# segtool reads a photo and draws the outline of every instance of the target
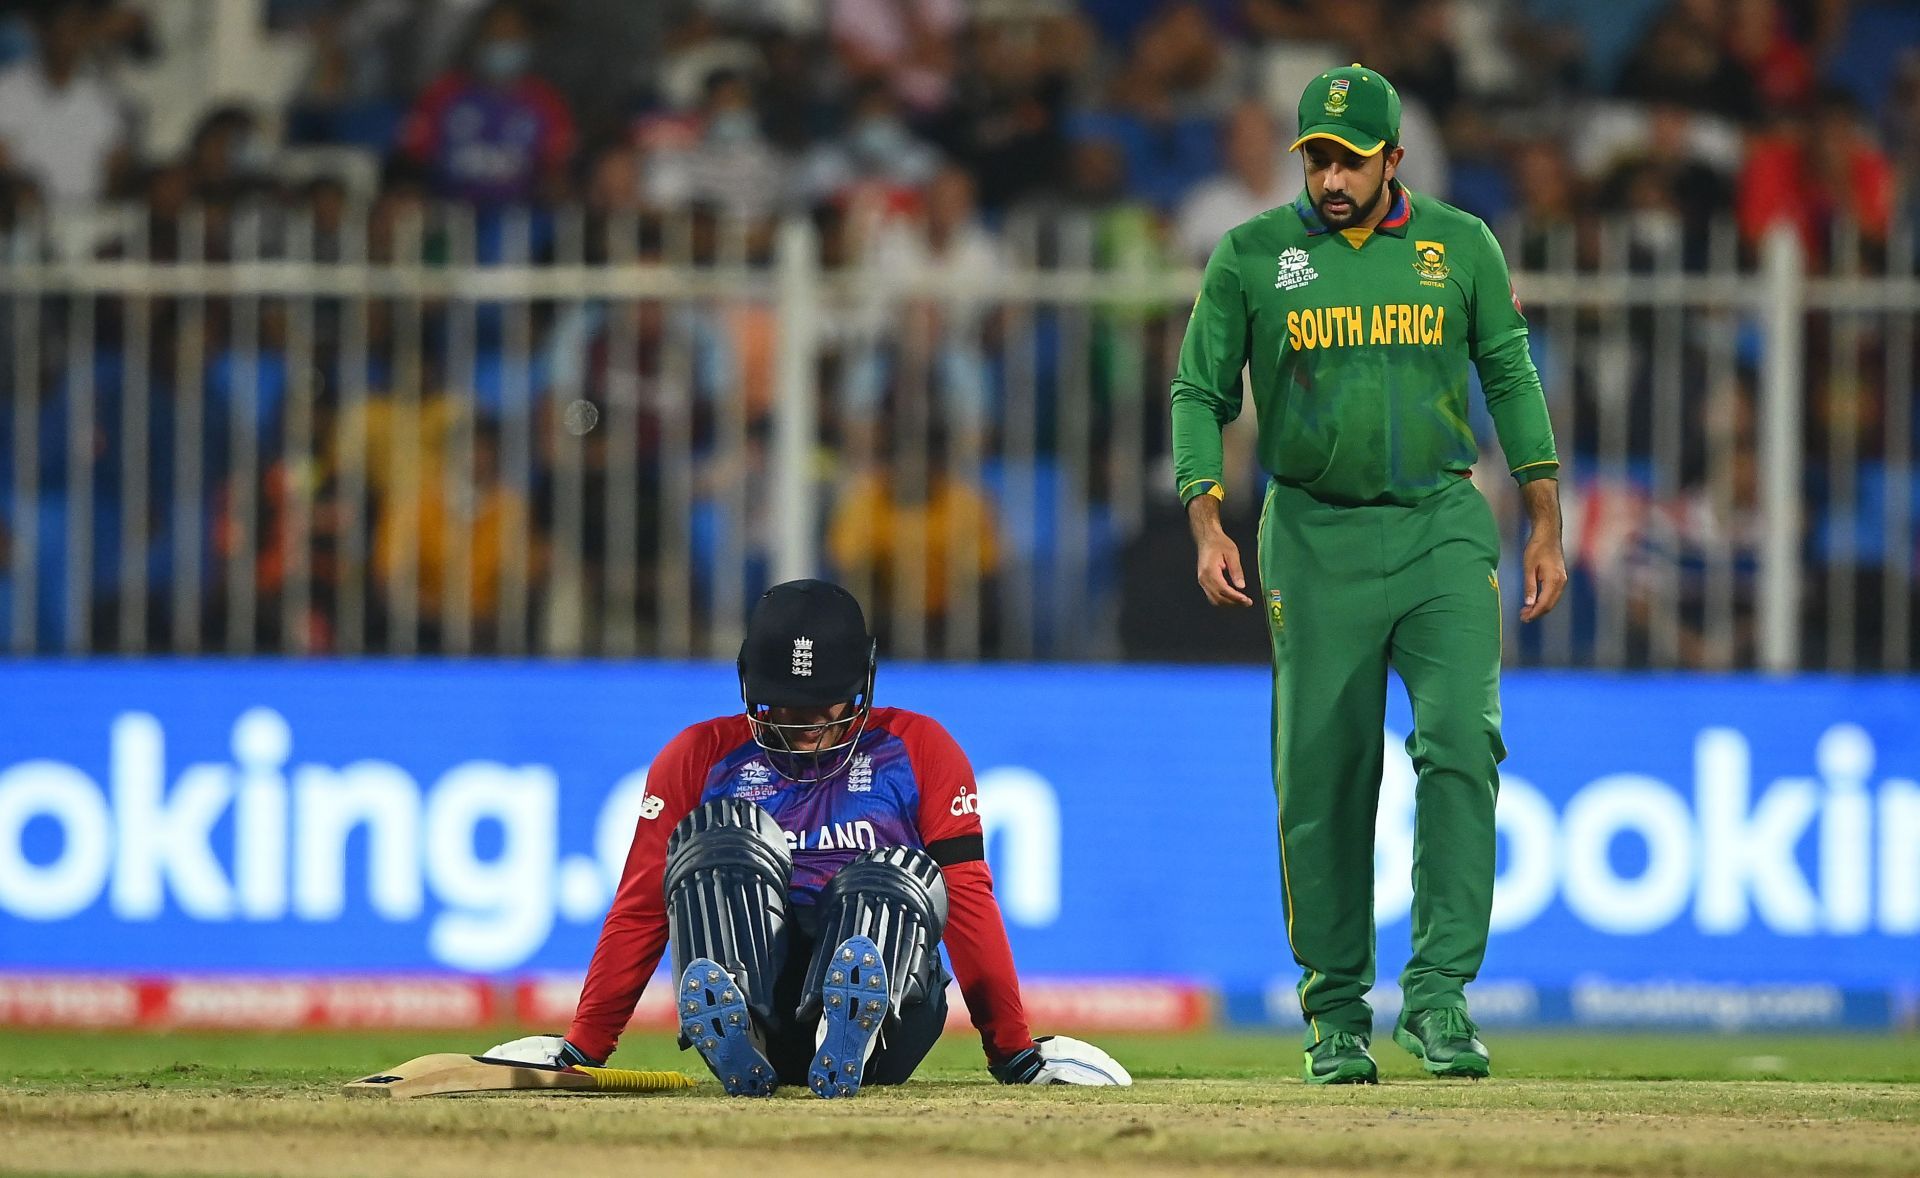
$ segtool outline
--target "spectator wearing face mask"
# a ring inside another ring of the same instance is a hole
[[[533,54],[532,27],[523,9],[512,0],[497,0],[482,13],[465,65],[440,77],[422,95],[402,128],[401,152],[428,171],[437,194],[486,206],[525,205],[557,194],[576,143],[575,121],[564,98],[548,82],[527,73]]]
[[[217,108],[202,119],[190,141],[186,162],[194,195],[203,200],[217,200],[237,195],[250,184],[257,182],[270,167],[274,157],[273,145],[252,113],[240,106],[230,105]]]
[[[801,195],[809,204],[905,210],[917,204],[919,190],[931,179],[939,164],[938,152],[910,131],[893,96],[884,86],[872,85],[861,92],[843,135],[818,147],[804,160],[800,182]]]
[[[697,138],[683,147],[662,149],[650,164],[647,193],[655,204],[666,207],[710,206],[726,214],[751,220],[771,215],[786,184],[786,163],[763,135],[752,87],[744,74],[729,70],[714,71],[706,83]]]

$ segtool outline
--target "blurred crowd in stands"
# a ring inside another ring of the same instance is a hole
[[[472,262],[768,261],[781,217],[803,215],[820,231],[825,263],[986,276],[1009,264],[1075,262],[1161,274],[1198,265],[1226,230],[1298,192],[1298,165],[1287,153],[1299,88],[1328,64],[1363,60],[1394,79],[1404,99],[1404,181],[1493,222],[1518,267],[1598,269],[1617,250],[1635,270],[1748,265],[1769,228],[1792,227],[1817,271],[1909,266],[1920,149],[1920,9],[1899,0],[1082,0],[239,0],[200,0],[14,0],[0,5],[0,233],[13,260],[306,258]],[[288,371],[289,305],[265,299],[238,340],[231,307],[157,299],[143,325],[151,520],[116,519],[129,313],[104,302],[86,327],[101,343],[90,375],[100,472],[90,498],[103,616],[144,619],[149,644],[170,641],[161,589],[177,580],[177,431],[203,428],[210,563],[248,544],[262,601],[273,601],[290,566],[315,570],[318,588],[298,646],[331,649],[328,532],[365,527],[369,583],[416,583],[424,645],[455,598],[482,647],[588,649],[561,621],[510,642],[486,633],[517,561],[542,594],[562,498],[586,503],[584,561],[606,561],[611,496],[639,496],[632,551],[653,552],[678,429],[703,462],[690,474],[701,503],[761,477],[776,358],[772,312],[759,302],[534,308],[522,319],[484,304],[463,323],[442,304],[410,323],[397,302],[376,301],[357,328],[336,304],[300,326],[322,358],[314,375]],[[1060,381],[1040,372],[1029,404],[1011,410],[1006,318],[992,307],[860,307],[839,326],[829,430],[841,449],[822,544],[835,565],[897,601],[902,547],[927,564],[908,577],[937,628],[956,583],[983,581],[975,626],[994,650],[996,580],[1051,538],[995,523],[993,467],[1023,431],[1027,453],[1061,457]],[[1684,340],[1686,495],[1651,510],[1631,473],[1584,501],[1583,558],[1711,545],[1751,550],[1754,356],[1718,373]],[[1164,449],[1163,391],[1181,307],[1106,308],[1090,328],[1084,491],[1095,506],[1113,501],[1097,450],[1119,435]],[[72,348],[39,350],[39,586],[0,589],[38,595],[42,645],[60,645],[63,590],[45,570],[62,565]],[[1567,448],[1656,454],[1658,378],[1650,369],[1621,407],[1582,371],[1553,393]],[[559,387],[640,439],[625,475],[605,426],[579,443],[553,422],[517,439],[505,408]],[[148,539],[152,610],[110,600],[131,527]],[[1862,403],[1815,393],[1814,449],[1844,415],[1849,438],[1875,435]],[[934,452],[903,478],[886,444],[908,419]],[[1689,629],[1683,661],[1750,663],[1750,640],[1715,646]],[[197,428],[168,415],[177,373],[205,380]],[[353,466],[367,487],[367,518],[342,523],[341,473]],[[583,493],[556,491],[556,448],[580,444]],[[1,496],[13,494],[16,415],[0,413]],[[618,387],[654,380],[656,409],[618,417]],[[208,576],[210,642],[233,623],[218,607],[231,578]],[[7,304],[0,359],[16,373],[21,308]],[[61,340],[74,312],[47,303],[34,329]],[[714,404],[731,396],[748,406],[730,446]],[[295,454],[282,408],[298,395],[307,445]],[[1040,321],[1038,350],[1058,369],[1060,325]],[[688,373],[668,373],[666,339],[690,339]],[[262,606],[258,643],[297,645]],[[642,587],[632,625],[645,635],[660,607]],[[296,529],[316,536],[298,559],[279,548]],[[1652,353],[1654,325],[1636,321],[1631,339]],[[765,523],[735,545],[764,553]],[[1152,623],[1127,652],[1155,654]],[[696,517],[692,548],[715,541]],[[103,620],[92,645],[117,645]],[[366,372],[338,362],[358,347]],[[1069,217],[1087,233],[1049,233]]]
[[[1223,229],[1292,195],[1298,178],[1284,151],[1299,85],[1330,61],[1365,60],[1395,79],[1403,96],[1406,182],[1497,222],[1518,212],[1534,223],[1618,211],[1696,240],[1705,221],[1732,214],[1747,240],[1785,220],[1822,251],[1824,224],[1844,217],[1881,239],[1920,155],[1920,52],[1911,5],[1860,0],[1621,0],[1600,7],[1557,0],[1354,0],[1336,5],[1253,0],[649,0],[250,0],[259,17],[250,42],[193,43],[219,5],[130,0],[10,0],[0,30],[0,163],[8,221],[42,205],[73,214],[100,203],[142,202],[162,216],[190,201],[216,204],[254,195],[295,203],[403,192],[495,206],[588,203],[605,210],[704,206],[751,219],[802,209],[826,216],[867,204],[911,216],[945,166],[968,175],[985,224],[1028,202],[1121,199],[1141,203],[1155,243],[1185,261],[1201,260]]]

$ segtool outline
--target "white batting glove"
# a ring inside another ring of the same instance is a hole
[[[1035,1040],[1035,1047],[1019,1053],[1002,1066],[991,1069],[996,1077],[1004,1083],[1042,1085],[1066,1084],[1090,1086],[1131,1086],[1132,1078],[1126,1069],[1106,1052],[1090,1044],[1066,1036],[1046,1036]]]
[[[488,1058],[551,1067],[570,1066],[584,1064],[597,1066],[598,1062],[586,1056],[560,1036],[550,1035],[535,1035],[496,1045],[483,1054]]]

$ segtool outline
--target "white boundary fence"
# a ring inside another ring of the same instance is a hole
[[[50,261],[30,228],[13,234],[0,275],[0,377],[7,389],[0,646],[12,652],[732,655],[751,595],[770,580],[827,572],[853,583],[902,657],[1106,658],[1237,652],[1183,648],[1179,611],[1198,608],[1169,474],[1165,392],[1198,273],[1115,255],[1089,220],[1013,220],[992,269],[886,271],[822,263],[821,235],[805,220],[773,226],[514,215],[482,227],[469,210],[432,208],[387,217],[359,208],[333,227],[263,209],[184,220],[163,253],[132,231],[118,260]],[[1858,239],[1843,233],[1829,273],[1812,276],[1795,239],[1782,233],[1744,270],[1728,228],[1695,264],[1638,246],[1628,226],[1601,225],[1592,234],[1504,232],[1560,433],[1575,589],[1565,609],[1509,641],[1509,661],[1555,665],[1912,669],[1915,647],[1914,328],[1920,293],[1905,230],[1864,273]],[[1235,427],[1231,503],[1251,502],[1258,481],[1245,428]],[[1497,476],[1481,479],[1517,546],[1517,498]]]

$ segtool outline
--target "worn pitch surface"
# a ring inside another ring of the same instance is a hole
[[[1390,1042],[1376,1043],[1385,1082],[1376,1088],[1310,1089],[1297,1082],[1297,1041],[1277,1036],[1097,1037],[1136,1074],[1132,1090],[1012,1089],[989,1083],[970,1037],[949,1036],[913,1084],[832,1103],[791,1088],[769,1101],[725,1100],[692,1055],[637,1032],[612,1062],[620,1067],[681,1069],[703,1080],[692,1092],[651,1096],[507,1095],[395,1102],[352,1100],[337,1093],[337,1083],[428,1051],[485,1049],[449,1035],[0,1033],[0,1173],[326,1176],[645,1173],[666,1164],[687,1172],[800,1172],[855,1163],[872,1173],[1063,1174],[1403,1172],[1740,1175],[1920,1174],[1920,1041],[1911,1036],[1490,1035],[1497,1075],[1484,1083],[1430,1081]]]

